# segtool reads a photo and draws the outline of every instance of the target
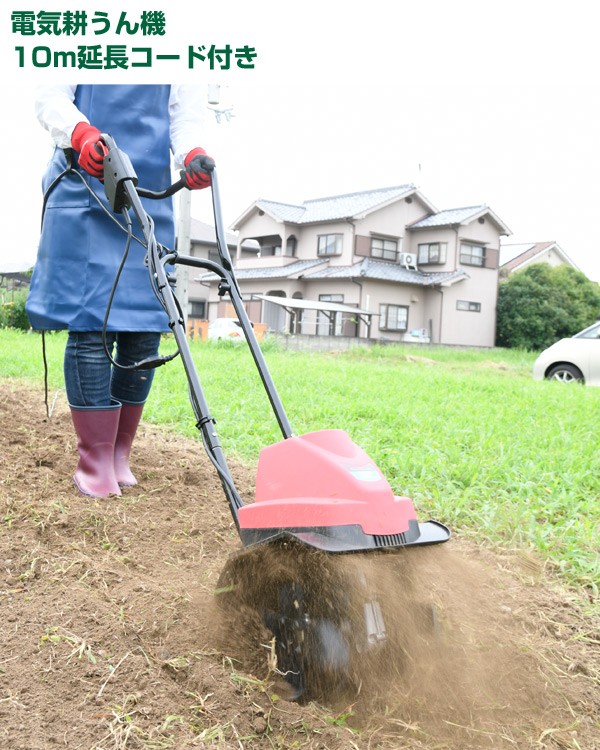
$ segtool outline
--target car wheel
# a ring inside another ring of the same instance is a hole
[[[574,383],[572,382],[584,383],[584,378],[582,373],[576,366],[568,364],[562,364],[560,365],[556,365],[549,370],[546,376],[547,379],[552,380],[556,380],[567,383]]]

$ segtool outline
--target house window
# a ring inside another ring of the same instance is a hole
[[[202,300],[198,301],[190,301],[190,308],[189,317],[193,318],[202,319],[206,319],[206,300]]]
[[[485,248],[480,245],[461,243],[460,250],[460,262],[464,264],[483,267],[485,263]]]
[[[327,235],[318,235],[318,256],[330,256],[341,255],[342,251],[343,238],[343,234],[331,234]]]
[[[442,264],[446,262],[447,254],[447,243],[435,242],[437,243],[423,243],[418,245],[418,259],[419,265],[434,264]]]
[[[317,335],[342,335],[343,314],[339,312],[322,311],[318,311],[317,320]],[[340,294],[319,294],[319,301],[343,304],[344,300],[344,295]]]
[[[294,257],[296,254],[296,237],[288,237],[286,242],[286,246],[285,257]],[[273,256],[282,256],[282,249],[281,245],[279,245],[274,247],[273,252]]]
[[[392,240],[380,238],[371,238],[371,257],[378,258],[395,262],[397,260],[398,250],[398,243],[396,240]]]
[[[380,330],[401,331],[406,331],[408,323],[408,306],[382,304],[380,307],[380,317],[379,326]]]
[[[481,312],[481,303],[477,302],[461,300],[457,300],[456,307],[457,310],[464,311],[477,312]]]

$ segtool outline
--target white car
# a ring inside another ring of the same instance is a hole
[[[548,379],[566,382],[584,383],[593,386],[600,386],[600,321],[569,338],[561,339],[542,352],[535,361],[533,368],[533,377],[537,380]]]
[[[235,342],[240,342],[245,341],[244,332],[238,320],[233,318],[217,318],[208,325],[208,340],[211,341],[225,340]]]

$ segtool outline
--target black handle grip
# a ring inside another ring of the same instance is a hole
[[[126,153],[117,148],[115,141],[109,134],[103,133],[101,137],[109,151],[104,160],[104,184],[109,202],[114,211],[119,212],[126,202],[122,193],[123,182],[129,179],[135,187],[138,194],[142,197],[153,199],[162,199],[170,196],[186,186],[185,177],[185,170],[180,170],[180,179],[160,192],[138,187],[137,175]]]
[[[138,187],[136,189],[139,196],[152,199],[160,199],[168,197],[174,194],[186,186],[185,174],[185,170],[180,170],[180,179],[162,191],[154,191]]]

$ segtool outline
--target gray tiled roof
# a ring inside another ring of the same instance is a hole
[[[256,206],[275,218],[286,222],[295,223],[301,223],[303,216],[307,210],[301,205],[295,205],[282,203],[274,201],[260,199],[256,201]]]
[[[300,205],[294,205],[260,199],[256,202],[256,206],[277,219],[291,223],[304,224],[356,217],[374,210],[390,202],[413,193],[416,189],[413,184],[405,184],[399,186],[309,200]]]
[[[420,220],[409,226],[410,229],[416,229],[433,227],[450,226],[460,224],[473,218],[488,208],[484,205],[474,206],[444,210]]]
[[[451,272],[426,273],[406,268],[398,264],[379,261],[366,258],[356,264],[344,266],[329,266],[310,272],[311,268],[324,265],[324,259],[298,261],[284,266],[258,268],[235,269],[235,276],[240,281],[267,279],[283,279],[301,275],[308,280],[325,279],[352,279],[361,278],[422,286],[432,286],[451,283],[462,278],[468,278],[468,274],[462,269]],[[205,273],[197,278],[203,281],[217,281],[217,275],[210,273]]]
[[[463,208],[449,208],[444,211],[439,211],[438,213],[416,222],[410,225],[410,229],[423,229],[427,227],[443,227],[452,226],[455,224],[460,224],[473,218],[482,212],[486,210],[487,206],[466,206]]]
[[[407,268],[395,263],[387,263],[366,258],[358,263],[348,266],[337,266],[331,267],[306,274],[309,279],[345,279],[362,277],[369,279],[426,286],[430,286],[450,282],[466,275],[462,269],[452,272],[425,273]]]
[[[289,278],[302,273],[316,266],[322,265],[325,262],[321,259],[297,261],[283,266],[261,267],[242,269],[235,268],[235,277],[241,281],[245,280],[264,279],[280,279]],[[200,275],[199,279],[206,281],[216,280],[217,276],[211,272]]]
[[[338,279],[345,279],[361,277],[389,281],[408,283],[422,283],[423,274],[417,271],[409,269],[394,263],[378,262],[367,258],[355,264],[348,266],[331,266],[325,269],[309,274],[311,279],[321,278]]]

